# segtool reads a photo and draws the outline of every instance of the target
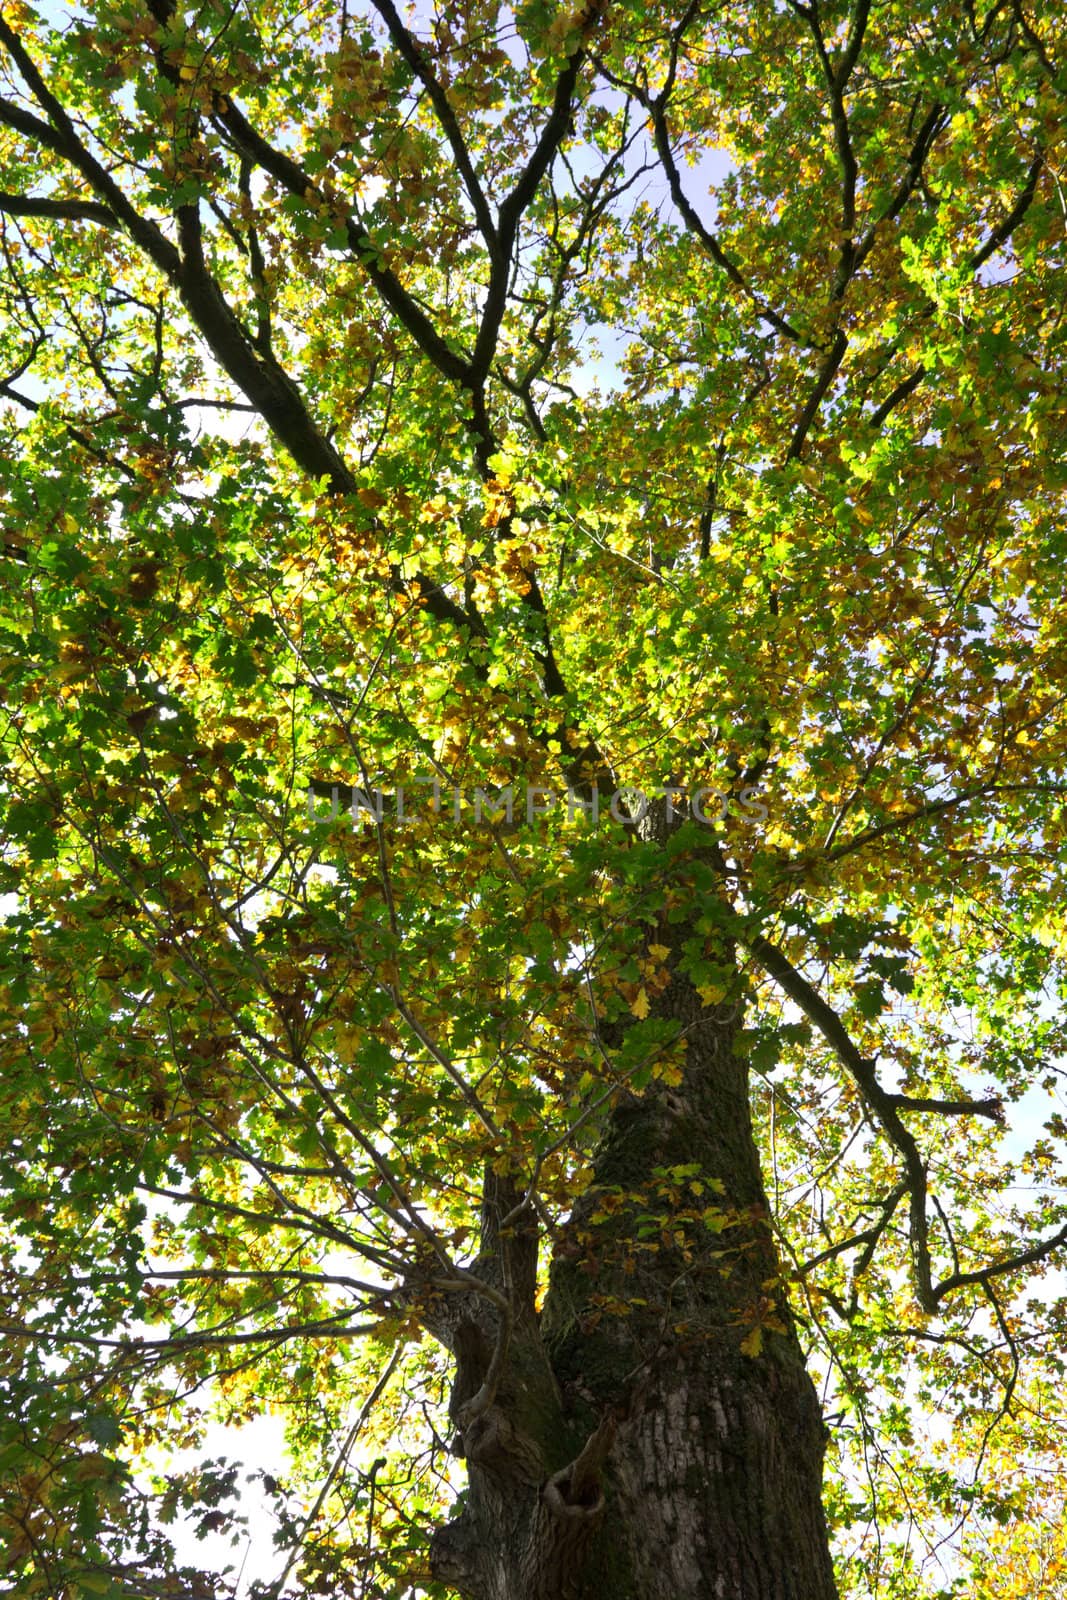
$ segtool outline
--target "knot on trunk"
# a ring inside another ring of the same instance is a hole
[[[542,1454],[535,1441],[520,1431],[499,1407],[492,1407],[487,1413],[475,1419],[465,1430],[462,1437],[463,1449],[469,1463],[493,1474],[498,1478],[506,1478],[532,1485],[539,1483],[543,1475],[544,1465]]]
[[[461,1516],[434,1530],[430,1546],[430,1567],[435,1579],[447,1583],[464,1595],[479,1594],[481,1587],[479,1580],[485,1563],[484,1536],[472,1518]]]

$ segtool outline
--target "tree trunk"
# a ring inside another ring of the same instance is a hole
[[[472,1416],[469,1402],[485,1377],[498,1329],[483,1300],[466,1308],[445,1336],[456,1357],[457,1448],[468,1458],[469,1486],[459,1516],[436,1534],[431,1551],[435,1575],[472,1600],[833,1600],[836,1594],[821,1501],[821,1470],[825,1431],[789,1314],[770,1227],[749,1111],[747,1064],[735,1050],[739,1018],[705,1008],[688,981],[676,973],[655,1009],[686,1027],[688,1043],[683,1080],[675,1089],[659,1084],[618,1104],[594,1165],[594,1178],[555,1246],[544,1311],[537,1317],[531,1302],[537,1239],[530,1233],[500,1238],[493,1228],[517,1192],[489,1177],[480,1269],[509,1284],[517,1312],[503,1377],[488,1408]],[[678,954],[686,928],[655,934]]]

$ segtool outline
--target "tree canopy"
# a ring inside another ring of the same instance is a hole
[[[0,1594],[72,1600],[231,1593],[241,1561],[240,1488],[257,1463],[174,1464],[215,1419],[284,1418],[291,1465],[258,1475],[277,1512],[275,1573],[242,1594],[559,1596],[586,1560],[651,1449],[641,1419],[706,1370],[785,1418],[805,1417],[803,1356],[829,1429],[823,1497],[842,1596],[1052,1596],[1064,1590],[1064,1086],[1067,445],[1064,188],[1067,9],[1018,1],[492,4],[111,0],[61,7],[4,0],[0,22],[0,673],[4,684],[0,919]],[[775,1529],[792,1516],[781,1457],[732,1420],[722,1445]],[[520,1502],[532,1578],[489,1579],[459,1529],[508,1522]],[[179,1525],[234,1535],[231,1576],[200,1573]],[[620,1600],[684,1599],[639,1578],[632,1551],[612,1581]],[[702,1577],[734,1570],[705,1526],[691,1535]],[[795,1594],[782,1574],[736,1580],[741,1597]],[[662,1503],[704,1492],[665,1476]]]

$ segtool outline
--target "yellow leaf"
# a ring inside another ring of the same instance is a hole
[[[335,1053],[343,1065],[350,1065],[354,1060],[363,1041],[360,1029],[341,1027],[335,1030]]]
[[[656,960],[660,962],[665,962],[668,958],[670,954],[670,948],[657,943],[649,945],[649,954]]]
[[[726,990],[720,985],[708,983],[698,987],[698,993],[705,1007],[710,1007],[720,1003],[726,998]]]
[[[757,1324],[747,1333],[741,1342],[740,1349],[745,1356],[752,1358],[759,1356],[762,1348],[762,1327]]]
[[[648,1018],[650,1006],[646,989],[642,985],[630,1007],[631,1013],[640,1020]]]

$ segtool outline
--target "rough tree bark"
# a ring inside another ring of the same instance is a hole
[[[593,1181],[554,1247],[549,1287],[541,1315],[533,1307],[538,1236],[532,1223],[500,1233],[499,1222],[519,1197],[511,1181],[487,1175],[479,1274],[508,1292],[515,1318],[499,1383],[486,1380],[500,1331],[496,1315],[484,1298],[454,1305],[436,1330],[457,1358],[453,1408],[457,1451],[466,1457],[470,1483],[459,1515],[436,1534],[431,1551],[435,1575],[471,1600],[832,1600],[836,1596],[821,1501],[821,1473],[825,1431],[781,1287],[749,1109],[747,1063],[734,1048],[740,1026],[737,1006],[710,1011],[677,970],[656,1008],[688,1029],[684,1081],[619,1101],[595,1159]],[[723,1231],[697,1238],[672,1222],[657,1169],[694,1164],[728,1219]],[[759,1353],[741,1350],[747,1332],[768,1315],[780,1330],[763,1328]],[[655,934],[677,953],[689,929],[683,924]],[[654,1236],[639,1238],[636,1217],[663,1211]]]

